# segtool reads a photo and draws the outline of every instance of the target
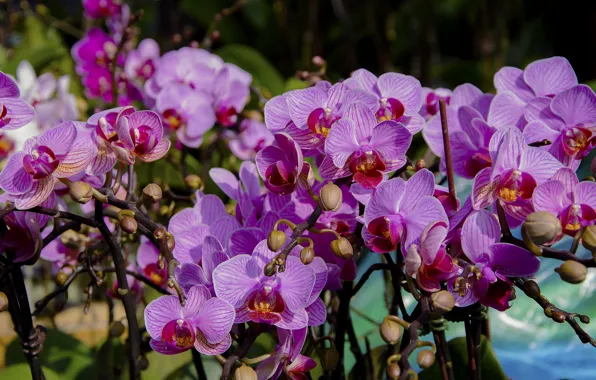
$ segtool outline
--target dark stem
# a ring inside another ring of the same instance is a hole
[[[352,295],[353,285],[353,281],[345,281],[341,290],[338,291],[340,301],[336,319],[335,340],[335,347],[339,356],[339,360],[337,365],[332,374],[332,379],[339,379],[344,377],[344,354],[345,338],[348,320],[349,320],[349,306]]]
[[[465,325],[466,339],[467,346],[468,364],[468,371],[470,380],[479,380],[477,374],[478,371],[476,359],[476,348],[473,341],[473,329],[471,325],[471,321],[469,317],[464,320]]]
[[[128,337],[129,349],[129,375],[130,379],[140,379],[140,369],[138,364],[138,360],[141,356],[140,347],[140,337],[138,323],[136,316],[136,301],[134,295],[130,291],[128,284],[126,270],[126,263],[119,245],[111,233],[103,220],[103,204],[96,200],[95,211],[96,221],[100,223],[98,228],[111,253],[113,259],[118,285],[118,291],[123,303],[128,324],[129,338]]]
[[[13,323],[21,341],[27,361],[30,367],[32,380],[41,380],[45,378],[42,369],[38,354],[42,351],[40,346],[38,350],[33,347],[34,343],[35,331],[33,324],[26,287],[20,266],[16,266],[9,274],[7,284],[2,286],[9,300],[9,310]]]
[[[203,364],[201,354],[195,349],[191,349],[193,361],[198,377],[199,380],[208,380]]]
[[[347,330],[348,337],[350,344],[350,349],[356,360],[354,370],[357,376],[361,378],[366,378],[366,362],[363,354],[360,347],[355,331],[351,317],[348,311]]]
[[[397,308],[398,306],[404,320],[408,320],[409,316],[405,307],[401,291],[401,278],[402,276],[401,265],[403,258],[400,251],[399,246],[396,253],[397,257],[398,263],[395,263],[390,253],[383,254],[386,260],[391,268],[391,279],[393,290],[393,296],[390,309],[390,315],[397,315]]]
[[[454,200],[457,199],[455,187],[451,150],[447,116],[446,111],[446,104],[444,99],[440,99],[439,103],[440,105],[440,114],[441,120],[443,141],[444,147],[444,158],[446,163],[449,192]]]
[[[251,347],[261,332],[260,325],[258,324],[250,323],[247,335],[243,342],[241,344],[234,352],[234,353],[227,358],[223,365],[222,376],[222,380],[227,380],[231,379],[231,374],[234,367],[236,361],[246,356]]]
[[[374,272],[378,270],[388,270],[392,267],[388,264],[382,263],[378,263],[371,265],[367,270],[362,276],[356,285],[353,290],[353,296],[364,286],[366,282],[372,274]]]
[[[402,342],[403,348],[400,353],[401,357],[399,361],[399,365],[401,369],[401,374],[398,380],[405,380],[410,378],[409,371],[411,367],[408,360],[410,356],[417,347],[417,343],[419,338],[419,328],[424,324],[428,322],[429,314],[429,303],[428,298],[424,296],[420,300],[419,304],[421,308],[420,314],[417,319],[412,322],[407,330],[407,336],[405,333]]]

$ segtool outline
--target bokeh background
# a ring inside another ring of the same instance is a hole
[[[452,87],[469,81],[487,92],[493,90],[492,79],[497,69],[505,65],[523,67],[533,60],[555,55],[565,56],[572,63],[580,82],[593,85],[596,73],[596,2],[547,0],[247,0],[237,11],[214,24],[215,14],[234,4],[233,0],[130,0],[132,10],[143,9],[144,15],[140,24],[140,36],[157,39],[165,52],[201,40],[216,25],[212,49],[217,54],[249,71],[267,97],[304,85],[296,73],[315,69],[311,62],[313,56],[322,56],[327,62],[327,74],[333,81],[345,77],[359,67],[377,73],[396,71],[417,76],[425,87]],[[582,345],[567,325],[558,325],[543,316],[540,308],[521,294],[508,313],[490,313],[493,345],[507,375],[516,380],[594,379],[596,351],[593,347]],[[82,90],[73,69],[69,48],[81,37],[87,21],[83,20],[81,0],[15,1],[0,0],[0,70],[13,74],[20,60],[28,60],[39,74],[48,71],[72,76],[72,91],[81,96]],[[105,341],[108,314],[105,302],[94,303],[88,315],[84,315],[75,291],[71,291],[66,310],[42,317],[40,323],[59,328],[51,334],[43,359],[58,379],[90,379],[104,376],[98,361],[117,366],[123,355],[121,343]],[[546,263],[538,277],[545,295],[562,307],[596,317],[595,297],[596,279],[591,271],[585,283],[577,286],[561,283],[552,271],[554,263]],[[373,348],[382,344],[376,326],[386,312],[383,295],[384,279],[377,274],[358,295],[354,303],[353,317],[363,350],[366,336]],[[149,354],[150,369],[143,378],[156,379],[196,378],[188,355],[165,357]],[[23,362],[7,316],[0,314],[0,366]],[[55,286],[45,272],[38,268],[29,270],[32,300],[37,300]],[[454,324],[447,333],[450,338],[463,334],[463,327]],[[218,364],[208,361],[206,365],[211,377],[217,378]],[[17,379],[25,372],[10,372],[0,372],[0,378]],[[458,183],[461,200],[469,193],[469,183]],[[380,259],[375,255],[367,255],[360,263],[364,267]],[[347,366],[353,365],[353,357],[347,348]],[[590,174],[583,166],[580,177]],[[116,319],[123,313],[116,307]],[[259,342],[264,348],[271,342]],[[596,327],[587,330],[596,334]]]

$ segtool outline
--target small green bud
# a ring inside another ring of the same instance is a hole
[[[420,367],[424,369],[429,368],[434,362],[435,361],[435,357],[434,353],[430,350],[422,350],[418,353],[417,360],[417,361]]]
[[[535,281],[531,280],[525,282],[525,287],[526,293],[529,297],[534,298],[538,298],[541,294],[541,290],[539,286]]]
[[[387,377],[392,380],[396,380],[400,378],[401,370],[397,362],[393,362],[387,367],[386,371]]]
[[[578,284],[582,282],[586,279],[587,274],[587,270],[586,266],[576,261],[572,260],[566,260],[560,267],[555,269],[555,270],[563,281],[573,284]]]
[[[257,375],[254,369],[249,366],[243,364],[235,370],[234,375],[234,379],[237,380],[257,380]]]
[[[119,223],[122,230],[127,233],[130,234],[134,234],[137,230],[138,226],[137,222],[133,217],[126,215],[127,216],[123,216]]]
[[[329,371],[335,369],[339,361],[339,354],[335,348],[331,347],[332,348],[324,348],[323,351],[321,358],[321,364],[324,370]]]
[[[394,345],[398,343],[401,337],[402,333],[401,326],[396,322],[390,319],[385,318],[381,324],[379,329],[381,337],[388,344]]]
[[[455,305],[455,300],[453,294],[445,290],[441,290],[431,295],[431,299],[435,310],[436,311],[442,314],[446,313],[452,310]]]
[[[64,285],[68,278],[69,276],[63,271],[61,270],[56,274],[55,279],[56,283],[60,286]]]
[[[194,174],[190,174],[184,178],[185,182],[191,189],[196,190],[204,186],[204,183],[201,178],[197,175]]]
[[[313,248],[309,247],[306,247],[301,250],[300,255],[301,262],[306,265],[310,264],[314,259],[315,255],[315,252]]]
[[[273,276],[276,273],[277,269],[277,265],[276,263],[272,261],[267,264],[264,269],[264,274],[269,277]]]
[[[70,195],[73,200],[74,201],[79,203],[84,204],[90,201],[93,197],[93,192],[91,186],[87,183],[79,181],[70,184],[69,191]]]
[[[331,242],[331,249],[335,255],[341,258],[348,260],[353,257],[353,248],[350,242],[344,237],[340,237],[340,238]]]
[[[282,249],[286,241],[286,235],[284,232],[277,230],[273,230],[269,235],[267,241],[268,247],[271,251],[276,252],[277,252]]]
[[[162,190],[160,186],[154,183],[150,183],[144,188],[142,193],[144,197],[153,201],[154,203],[159,201],[162,197]]]
[[[321,189],[319,193],[320,202],[319,203],[321,207],[324,211],[337,211],[341,205],[342,201],[342,192],[340,188],[336,185],[331,182],[327,182]]]
[[[114,321],[110,327],[109,332],[109,336],[113,338],[120,337],[125,331],[125,327],[122,322],[118,321]]]
[[[547,212],[532,212],[526,219],[523,225],[525,231],[533,242],[537,245],[545,244],[554,241],[562,232],[562,227],[558,218]]]
[[[587,226],[584,231],[582,235],[582,245],[587,249],[594,253],[595,251],[596,253],[596,226],[592,225],[594,226]]]

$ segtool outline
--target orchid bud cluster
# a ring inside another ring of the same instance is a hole
[[[0,72],[0,132],[22,128],[36,117],[51,122],[20,148],[0,143],[7,156],[0,175],[2,211],[2,271],[44,260],[51,262],[57,281],[66,289],[80,273],[90,273],[89,300],[114,271],[116,275],[104,293],[125,303],[130,336],[135,335],[136,315],[146,285],[164,293],[145,307],[143,320],[150,349],[169,356],[192,350],[217,358],[223,365],[223,378],[302,378],[317,365],[311,352],[326,341],[333,342],[330,348],[320,348],[322,369],[331,374],[343,365],[343,336],[350,311],[349,302],[375,269],[390,271],[395,292],[409,291],[419,304],[419,316],[391,312],[380,325],[380,335],[388,345],[401,345],[402,351],[387,358],[385,369],[391,379],[416,375],[407,358],[417,347],[430,346],[416,355],[420,368],[435,366],[435,352],[447,346],[419,340],[418,329],[436,327],[461,311],[467,318],[484,306],[503,312],[513,305],[516,285],[562,322],[587,317],[563,311],[550,303],[531,279],[547,258],[563,261],[556,271],[564,282],[581,283],[596,262],[574,255],[579,244],[596,253],[596,182],[578,180],[575,170],[596,145],[596,93],[578,81],[568,61],[560,56],[539,60],[522,69],[505,66],[494,75],[495,94],[485,93],[470,83],[451,89],[426,89],[412,76],[391,72],[377,76],[362,68],[335,84],[319,78],[312,86],[271,97],[261,110],[245,110],[250,99],[252,75],[206,50],[194,46],[161,53],[156,42],[147,38],[134,47],[131,27],[135,19],[126,5],[114,0],[84,0],[87,17],[106,21],[108,32],[92,27],[71,51],[87,97],[99,106],[95,113],[81,118],[71,96],[42,75],[25,91],[7,75]],[[223,196],[205,193],[207,177],[182,169],[184,196],[165,183],[139,183],[134,170],[156,161],[185,165],[184,156],[221,141],[241,162],[237,166],[209,167],[205,171]],[[271,353],[255,359],[245,357],[258,334],[270,334],[277,342]],[[415,135],[420,134],[439,163],[408,157]],[[48,100],[46,85],[63,100],[60,114],[52,119],[40,117]],[[472,192],[467,199],[457,199],[453,175],[472,183]],[[358,264],[364,255],[382,255],[382,262],[369,269]],[[551,248],[566,235],[575,239],[569,251]],[[140,347],[140,335],[129,339],[131,350]],[[449,189],[437,184],[442,174],[447,174]],[[316,56],[322,76],[327,62]],[[132,357],[131,371],[139,371],[137,357]],[[596,342],[573,327],[584,342]],[[207,133],[217,125],[217,132],[204,142]],[[521,226],[521,240],[510,231]],[[120,324],[113,335],[122,335]]]

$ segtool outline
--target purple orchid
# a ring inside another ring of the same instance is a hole
[[[365,227],[362,231],[362,236],[367,246],[375,252],[386,253],[395,250],[401,241],[401,252],[405,255],[410,245],[417,244],[423,231],[428,224],[439,221],[449,222],[447,216],[439,200],[433,197],[435,186],[433,173],[423,168],[410,178],[407,182],[400,178],[395,178],[381,184],[374,193],[365,209],[364,216]]]
[[[169,140],[163,138],[163,126],[159,117],[155,112],[149,111],[135,111],[133,107],[133,112],[129,113],[124,110],[122,111],[116,121],[116,129],[118,137],[117,146],[124,149],[117,149],[115,153],[124,153],[123,155],[119,155],[119,159],[129,166],[135,163],[135,156],[144,162],[150,162],[155,161],[163,157],[168,151],[171,144]]]
[[[551,98],[561,92],[565,91],[578,84],[577,78],[569,62],[564,57],[552,57],[531,62],[524,70],[512,67],[503,67],[494,75],[494,85],[497,90],[497,94],[491,106],[489,117],[489,123],[496,126],[503,125],[514,125],[521,129],[525,126],[527,122],[524,116],[525,106],[533,99],[537,97],[547,97]]]
[[[326,278],[321,282],[322,276],[318,276],[312,266],[303,264],[298,257],[300,248],[296,246],[291,255],[286,259],[285,270],[270,277],[264,275],[264,268],[277,254],[267,249],[267,240],[262,240],[251,255],[243,254],[234,257],[219,265],[213,272],[214,289],[217,296],[231,303],[236,310],[236,323],[242,323],[248,321],[271,324],[281,328],[292,330],[304,328],[309,324],[309,314],[306,310],[314,293],[316,298],[324,286]]]
[[[345,109],[351,104],[361,102],[373,112],[378,108],[377,98],[373,95],[359,89],[351,89],[343,83],[339,83],[332,86],[327,82],[320,82],[313,87],[289,92],[285,97],[287,105],[287,111],[292,123],[287,124],[286,132],[292,136],[304,150],[323,150],[325,141],[332,127],[341,117]],[[281,119],[281,114],[276,116]]]
[[[414,134],[420,131],[424,126],[424,119],[419,113],[421,105],[421,84],[415,77],[397,73],[386,73],[377,78],[375,75],[364,69],[359,69],[352,73],[351,77],[345,82],[349,87],[361,89],[376,96],[378,100],[378,104],[376,108],[376,117],[379,122],[390,120],[402,123],[407,128],[410,133]]]
[[[84,38],[74,44],[72,48],[71,53],[76,64],[77,73],[82,74],[96,75],[98,74],[90,71],[94,68],[100,68],[109,69],[111,63],[115,58],[117,51],[117,47],[114,40],[99,28],[91,28],[84,37]],[[124,57],[122,56],[118,57],[118,64],[124,64]]]
[[[211,105],[211,98],[202,91],[194,89],[189,86],[180,84],[171,84],[164,88],[157,97],[156,102],[155,109],[161,116],[166,127],[175,132],[179,141],[186,146],[195,148],[200,146],[203,140],[203,136],[207,131],[213,127],[216,121],[216,117]]]
[[[43,248],[43,244],[41,231],[50,220],[50,216],[37,213],[22,211],[13,211],[2,218],[7,228],[0,241],[0,249],[12,256],[15,263],[21,263],[35,261],[40,254]],[[54,207],[56,200],[55,196],[52,194],[41,204],[45,207]],[[7,194],[2,194],[0,197],[0,203],[4,203],[15,200]]]
[[[490,94],[484,94],[479,88],[467,83],[455,88],[446,109],[446,113],[449,126],[449,133],[452,146],[451,150],[455,173],[466,178],[473,178],[477,171],[492,164],[487,159],[488,142],[496,127],[504,127],[508,125],[496,125],[493,121],[488,119],[489,111],[494,95]],[[435,114],[428,122],[422,133],[425,140],[432,152],[442,159],[441,167],[445,169],[443,159],[444,155],[441,119],[439,114]]]
[[[200,264],[187,262],[182,264],[180,268],[176,268],[176,277],[181,287],[187,291],[195,285],[203,285],[207,287],[214,297],[215,295],[213,284],[213,272],[218,265],[229,259],[229,257],[224,251],[224,249],[218,239],[213,236],[209,235],[204,238],[201,251],[201,260]]]
[[[79,132],[86,134],[95,147],[94,156],[86,170],[89,175],[100,175],[106,173],[112,169],[119,158],[115,150],[123,150],[115,144],[119,138],[116,128],[118,117],[129,115],[134,112],[134,108],[128,107],[126,108],[119,108],[109,109],[92,115],[88,120],[85,127],[79,126]],[[127,156],[124,152],[120,156]]]
[[[234,322],[235,315],[233,307],[226,301],[212,296],[207,288],[200,284],[191,288],[187,294],[186,304],[181,306],[178,297],[174,295],[163,296],[151,302],[145,309],[145,325],[151,338],[150,345],[157,352],[168,355],[177,354],[193,348],[205,355],[216,355],[225,352],[231,344],[230,330]]]
[[[528,122],[523,132],[524,138],[528,144],[548,139],[552,144],[545,147],[549,152],[565,165],[575,170],[580,166],[581,160],[589,154],[596,144],[596,95],[592,89],[585,85],[576,85],[567,90],[560,92],[553,97],[537,97],[529,101],[525,109],[525,116]]]
[[[227,130],[229,138],[229,147],[232,153],[241,160],[255,160],[257,153],[265,147],[270,145],[274,142],[274,137],[270,130],[266,127],[264,123],[258,120],[246,118],[239,124],[239,132],[235,133]]]
[[[316,367],[316,362],[310,358],[300,354],[302,348],[306,339],[306,329],[292,330],[287,330],[278,328],[277,333],[279,342],[274,355],[260,363],[256,370],[258,380],[276,379],[280,377],[283,372],[288,379],[295,380],[302,380],[306,377],[305,373]]]
[[[159,248],[144,236],[142,236],[137,252],[136,257],[138,268],[141,273],[155,284],[159,286],[164,286],[167,281],[167,267],[160,268],[158,262],[160,253]]]
[[[441,99],[445,100],[446,104],[449,105],[451,101],[451,97],[453,96],[453,92],[451,90],[444,88],[438,88],[434,89],[423,87],[421,89],[422,104],[419,113],[427,120],[433,116],[439,113],[439,100]]]
[[[406,273],[411,276],[416,277],[416,281],[422,289],[431,292],[435,292],[441,290],[441,283],[448,280],[456,275],[459,269],[454,263],[452,257],[447,253],[445,241],[448,231],[448,223],[441,221],[431,223],[425,227],[420,237],[419,245],[413,244],[408,248],[406,258]]]
[[[251,75],[237,66],[232,64],[225,64],[218,74],[213,87],[213,92],[214,102],[213,106],[218,123],[226,127],[234,125],[237,120],[237,116],[244,108],[250,97],[250,85],[252,81]]]
[[[155,73],[160,57],[160,51],[159,46],[155,40],[148,38],[142,40],[136,49],[131,51],[127,54],[124,71],[129,80],[138,80],[143,82],[151,78]]]
[[[95,19],[103,18],[117,15],[119,13],[123,3],[119,0],[83,0],[83,6],[85,11],[85,15],[90,18]]]
[[[201,263],[203,247],[203,243],[206,236],[211,235],[215,237],[227,247],[227,242],[231,234],[240,226],[234,217],[228,214],[221,199],[214,195],[197,196],[197,202],[193,208],[186,208],[177,213],[171,218],[167,229],[174,235],[176,243],[173,253],[175,258],[181,263],[192,263],[196,264]]]
[[[51,195],[54,189],[54,181],[59,178],[67,178],[84,171],[92,158],[93,150],[90,140],[85,135],[77,137],[77,129],[74,123],[66,122],[37,136],[26,141],[23,151],[13,154],[0,174],[0,187],[7,193],[15,197],[15,204],[18,209],[27,209],[39,205]]]
[[[288,194],[294,191],[299,181],[299,177],[306,173],[310,170],[310,166],[304,163],[301,149],[295,141],[286,133],[280,132],[275,134],[275,144],[266,147],[257,153],[256,160],[257,167],[259,174],[264,181],[266,187],[272,192],[283,195]]]
[[[455,293],[457,305],[461,307],[469,305],[479,301],[483,304],[501,311],[508,309],[511,292],[511,284],[507,277],[525,277],[532,276],[538,271],[540,264],[539,259],[529,251],[509,243],[500,243],[501,231],[496,216],[487,210],[480,210],[471,214],[464,223],[461,236],[463,251],[473,264],[472,268],[465,269]],[[450,281],[451,289],[455,281]]]
[[[400,123],[390,120],[377,123],[374,113],[362,103],[354,103],[347,108],[342,119],[335,124],[325,142],[325,151],[327,155],[320,166],[320,175],[326,179],[335,179],[353,175],[354,180],[365,187],[374,188],[380,183],[383,177],[382,173],[394,171],[406,163],[405,154],[410,145],[412,137],[409,131]]]
[[[589,181],[579,182],[577,176],[574,171],[568,168],[561,168],[553,175],[551,179],[537,187],[534,191],[532,199],[534,206],[537,211],[546,211],[558,217],[563,227],[563,232],[570,236],[574,236],[581,227],[596,224],[596,183]]]
[[[23,100],[19,99],[20,95],[20,91],[18,86],[12,79],[2,72],[0,72],[0,130],[6,131],[20,128],[27,124],[33,119],[35,115],[33,107]]]
[[[527,215],[533,211],[531,200],[534,189],[539,185],[550,179],[557,170],[563,166],[549,153],[539,148],[529,147],[523,140],[522,132],[514,126],[506,129],[499,130],[491,139],[489,146],[489,152],[493,166],[482,170],[475,176],[472,192],[472,202],[474,209],[479,210],[487,207],[499,201],[507,213],[518,220],[524,220]]]

